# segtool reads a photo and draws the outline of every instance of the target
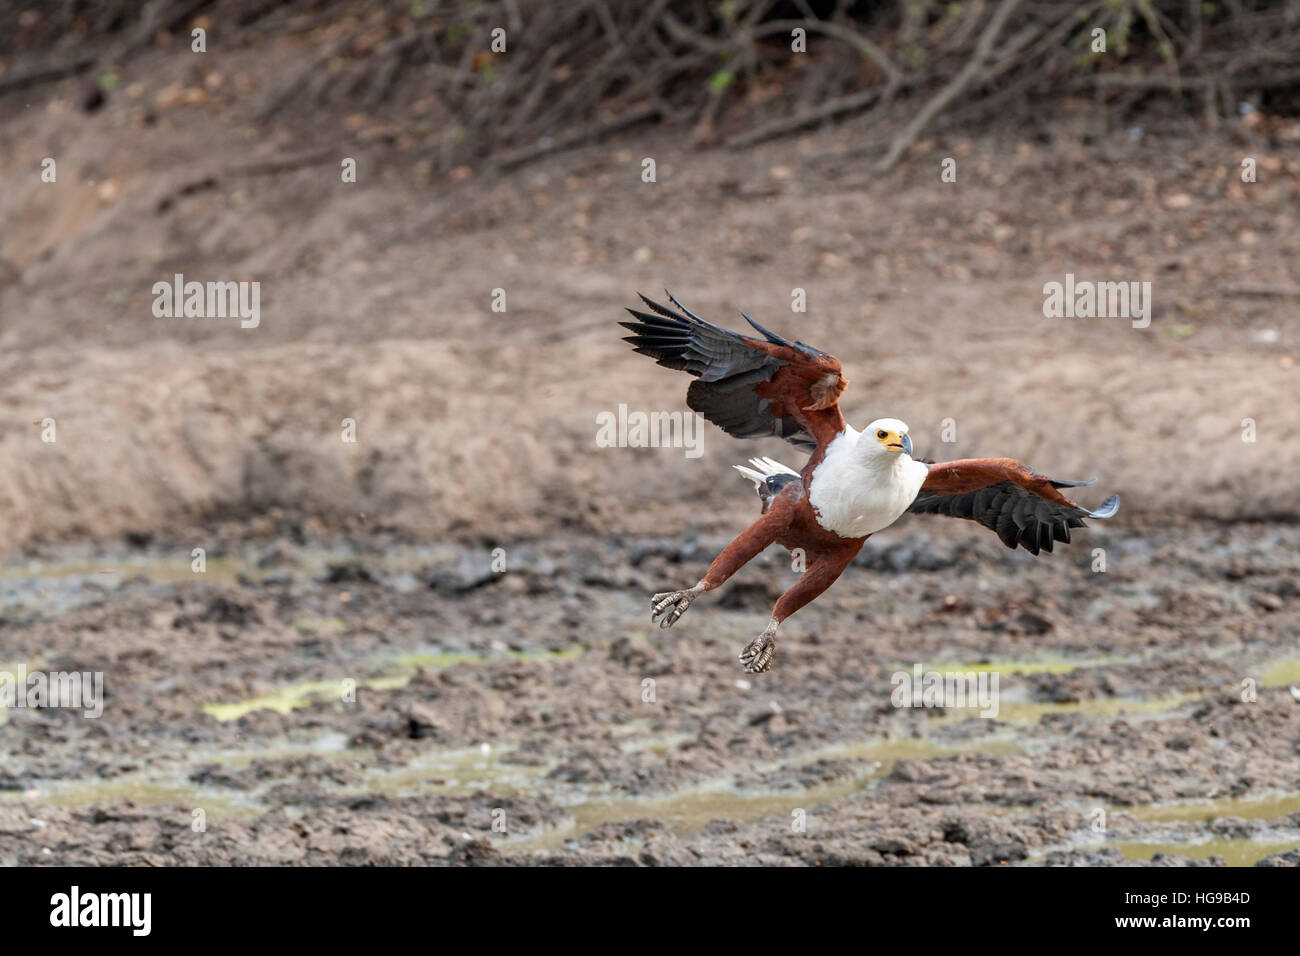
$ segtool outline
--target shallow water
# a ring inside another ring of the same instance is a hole
[[[1023,687],[1014,687],[1008,690],[999,689],[997,713],[993,719],[1011,724],[1035,724],[1045,715],[1068,714],[1110,717],[1122,715],[1159,715],[1176,711],[1180,706],[1205,695],[1189,693],[1152,698],[1116,697],[1089,698],[1077,701],[1045,702],[1025,700]],[[1066,655],[1043,655],[1037,657],[1017,659],[947,660],[923,662],[920,667],[922,673],[988,674],[1025,676],[1040,674],[1065,674],[1083,668],[1092,668],[1141,660],[1138,655],[1104,655],[1081,657]],[[980,706],[973,704],[963,708],[947,708],[938,719],[946,722],[963,721],[980,712]],[[899,666],[904,673],[912,673],[912,666]]]
[[[66,808],[86,807],[116,800],[129,800],[139,807],[179,806],[188,822],[194,809],[202,809],[209,820],[232,819],[252,820],[260,816],[268,810],[254,799],[230,790],[195,785],[180,774],[160,779],[150,779],[140,775],[133,774],[107,780],[36,782],[29,792],[0,792],[0,801],[13,802],[25,801]]]
[[[850,795],[889,773],[898,759],[927,759],[967,752],[1004,754],[1021,752],[1017,744],[1005,738],[988,738],[968,744],[947,745],[920,738],[892,740],[870,740],[812,749],[755,767],[756,772],[770,772],[785,767],[799,767],[830,759],[861,761],[845,776],[806,788],[770,789],[737,787],[731,775],[685,787],[670,794],[649,796],[611,795],[570,803],[571,820],[564,826],[510,840],[512,849],[542,850],[556,849],[606,823],[647,819],[661,820],[668,831],[678,836],[693,834],[715,820],[748,823],[774,815],[792,820],[795,809],[805,810],[810,833],[815,825],[814,807]]]
[[[236,750],[198,750],[187,753],[181,761],[172,760],[169,766],[143,769],[108,778],[82,780],[34,779],[27,791],[0,791],[0,801],[37,803],[70,808],[90,806],[121,799],[129,800],[139,806],[178,805],[188,811],[200,807],[213,819],[254,819],[269,809],[259,801],[254,790],[244,791],[198,784],[188,778],[200,766],[215,764],[236,768],[248,766],[254,760],[309,755],[318,755],[340,759],[350,759],[346,749],[346,738],[339,734],[328,734],[312,741]]]
[[[512,763],[503,759],[513,748],[485,746],[428,752],[402,766],[394,768],[373,768],[365,771],[363,785],[345,788],[345,792],[378,793],[390,796],[403,796],[430,792],[452,796],[464,796],[485,790],[497,795],[535,795],[549,790],[545,776],[552,768],[552,764],[535,765]]]
[[[1260,675],[1259,682],[1261,687],[1271,687],[1300,684],[1300,657],[1277,659],[1267,666]]]
[[[1154,716],[1173,713],[1187,703],[1201,699],[1205,695],[1194,693],[1187,693],[1152,699],[1141,699],[1120,697],[1106,698],[1091,698],[1078,701],[1061,702],[1001,701],[997,720],[1017,724],[1035,724],[1044,716],[1058,714],[1076,714],[1084,716],[1114,717],[1119,716]]]
[[[1114,812],[1123,812],[1138,820],[1155,822],[1198,821],[1210,821],[1225,817],[1237,817],[1249,819],[1275,820],[1300,810],[1300,794],[1291,793],[1268,796],[1254,796],[1246,798],[1226,798],[1217,800],[1195,801],[1145,806],[1116,808]]]
[[[540,850],[557,849],[606,823],[647,819],[661,820],[668,831],[680,836],[696,832],[715,820],[746,823],[772,816],[784,817],[788,827],[796,810],[804,809],[809,832],[815,832],[818,805],[850,794],[862,788],[876,774],[865,772],[809,788],[785,792],[743,791],[724,781],[715,781],[683,789],[669,796],[612,798],[586,802],[571,808],[572,822],[568,825],[513,841],[512,849]]]
[[[1137,660],[1136,656],[1106,655],[1079,658],[1062,655],[1045,655],[1038,658],[1016,659],[995,659],[976,661],[962,661],[958,660],[923,662],[922,671],[973,673],[995,673],[1012,675],[1063,674],[1082,668],[1089,668]]]
[[[513,651],[494,655],[465,652],[433,652],[404,654],[387,657],[375,662],[377,668],[389,672],[377,677],[309,681],[288,685],[274,692],[234,701],[204,704],[202,710],[222,722],[235,720],[257,710],[268,709],[284,714],[317,702],[335,700],[342,707],[347,691],[363,689],[382,691],[406,687],[422,668],[435,671],[459,664],[482,664],[505,659],[530,661],[574,659],[586,650],[579,645],[560,651]]]
[[[1221,856],[1228,866],[1253,866],[1257,861],[1273,854],[1300,847],[1300,839],[1292,839],[1275,842],[1247,838],[1243,839],[1212,839],[1202,843],[1172,843],[1108,842],[1104,845],[1117,849],[1129,860],[1149,860],[1157,853],[1165,853],[1195,859],[1206,859],[1212,856]]]

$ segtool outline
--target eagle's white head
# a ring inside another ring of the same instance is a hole
[[[889,418],[883,418],[871,422],[861,434],[858,445],[863,454],[872,458],[886,458],[893,455],[901,455],[910,456],[913,450],[912,442],[908,434],[908,426],[900,420]]]

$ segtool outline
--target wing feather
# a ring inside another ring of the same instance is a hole
[[[931,464],[929,475],[909,510],[918,513],[940,514],[973,520],[995,532],[1008,548],[1022,547],[1036,555],[1043,551],[1052,552],[1056,542],[1069,543],[1071,528],[1086,527],[1084,518],[1101,519],[1112,517],[1118,511],[1119,497],[1113,494],[1095,511],[1089,511],[1066,498],[1056,489],[1089,485],[1095,479],[1081,482],[1053,479],[1037,473],[1018,461],[1004,459],[973,459]]]
[[[635,320],[619,323],[634,334],[625,337],[637,353],[652,357],[662,366],[686,372],[696,378],[687,392],[687,405],[731,435],[743,438],[776,436],[808,449],[822,448],[845,428],[837,402],[845,386],[840,361],[800,342],[792,343],[742,314],[763,339],[742,335],[704,321],[667,293],[673,309],[641,296],[647,310],[627,309]]]

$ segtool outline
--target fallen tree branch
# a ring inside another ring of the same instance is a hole
[[[742,148],[802,129],[820,122],[859,111],[875,101],[892,95],[894,87],[890,86],[883,90],[873,87],[854,94],[835,98],[814,109],[788,117],[784,117],[758,127],[748,132],[728,139],[725,145],[736,148]]]
[[[1011,14],[1019,4],[1021,0],[1003,0],[978,40],[975,53],[963,68],[922,108],[908,125],[895,138],[889,150],[876,167],[878,172],[887,172],[894,167],[905,151],[909,149],[919,134],[932,119],[972,85],[981,83],[986,68],[985,62],[990,55],[993,45]]]
[[[26,89],[87,72],[98,60],[93,56],[84,56],[61,64],[35,69],[8,77],[0,78],[0,94]]]
[[[593,141],[631,126],[659,118],[659,109],[654,106],[648,106],[643,109],[610,121],[594,124],[564,135],[549,137],[530,146],[501,154],[493,159],[493,164],[503,170],[520,165],[549,154],[570,148],[586,141]]]
[[[889,82],[896,84],[901,82],[903,74],[883,50],[866,36],[844,25],[831,21],[808,19],[810,20],[784,20],[765,23],[753,33],[757,37],[780,33],[789,33],[798,27],[838,39],[856,48],[879,68]]]

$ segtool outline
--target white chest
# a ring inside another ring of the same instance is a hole
[[[826,456],[815,471],[809,491],[809,499],[821,526],[843,537],[854,538],[866,536],[889,526],[903,514],[915,498],[928,474],[928,467],[902,454],[890,454],[885,458],[864,456],[857,448],[859,434],[849,428],[829,445]]]

